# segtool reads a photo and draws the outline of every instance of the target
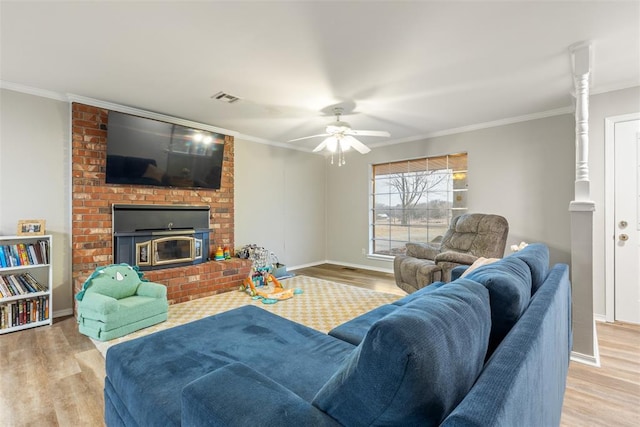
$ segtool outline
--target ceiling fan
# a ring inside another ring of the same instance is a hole
[[[363,154],[370,153],[371,149],[353,136],[365,136],[390,137],[390,133],[386,131],[362,130],[356,130],[352,129],[349,123],[340,120],[343,110],[342,108],[338,107],[333,109],[336,116],[336,121],[332,122],[327,125],[325,133],[298,138],[288,141],[293,142],[318,137],[326,137],[312,152],[317,152],[326,149],[332,153],[338,152],[340,164],[344,164],[343,152],[351,148]]]

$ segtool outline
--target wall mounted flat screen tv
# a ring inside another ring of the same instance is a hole
[[[224,149],[224,135],[209,131],[113,111],[108,111],[107,140],[106,183],[115,184],[142,185],[216,189],[220,189]]]

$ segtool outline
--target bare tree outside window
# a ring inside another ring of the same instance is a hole
[[[379,255],[393,255],[404,252],[406,242],[427,242],[440,239],[446,230],[451,219],[466,210],[467,174],[467,153],[456,154],[373,165],[370,201],[372,211],[370,217],[370,252]]]
[[[427,171],[422,173],[400,173],[392,174],[389,178],[389,185],[394,188],[400,198],[401,215],[400,224],[404,226],[409,225],[409,220],[412,215],[416,215],[418,204],[424,197],[426,192],[434,189],[446,179],[446,175],[440,173],[436,174],[432,171]]]

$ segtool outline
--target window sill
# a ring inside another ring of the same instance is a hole
[[[392,262],[395,256],[376,254],[368,254],[366,255],[367,259],[382,261]]]

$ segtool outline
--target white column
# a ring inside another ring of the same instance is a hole
[[[591,46],[587,43],[580,43],[570,47],[575,93],[575,138],[576,160],[575,196],[569,207],[571,220],[571,272],[573,307],[573,317],[572,321],[574,338],[572,354],[575,360],[598,364],[597,343],[593,313],[593,214],[596,204],[591,200],[588,157],[589,84],[591,71]]]
[[[575,105],[576,161],[575,201],[590,201],[590,190],[588,156],[589,145],[588,136],[589,104],[590,60],[590,45],[582,43],[570,47],[572,58],[573,74],[575,94]]]

